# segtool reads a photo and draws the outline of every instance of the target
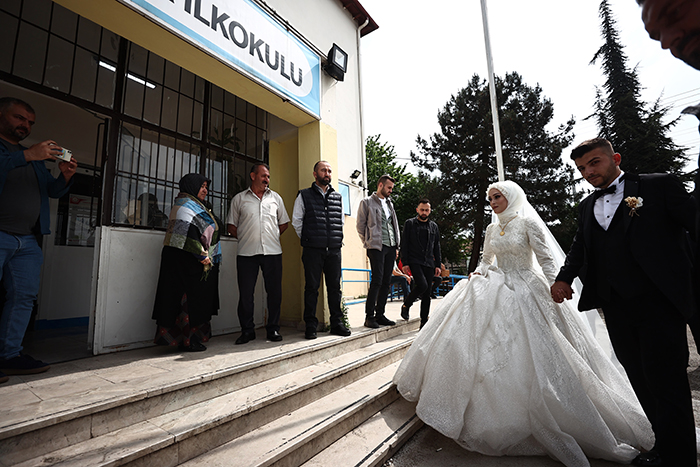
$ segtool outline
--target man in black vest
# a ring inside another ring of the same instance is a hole
[[[332,170],[330,164],[325,161],[319,161],[314,165],[313,174],[315,181],[310,188],[300,190],[294,205],[292,225],[300,239],[303,248],[302,257],[305,272],[304,309],[304,318],[306,325],[305,338],[316,339],[318,322],[316,315],[318,295],[322,274],[325,276],[331,325],[330,334],[348,337],[352,332],[342,323],[343,313],[341,307],[341,250],[343,239],[344,216],[341,195],[330,186]]]
[[[694,305],[692,294],[691,259],[687,241],[688,232],[694,236],[696,211],[694,200],[675,176],[664,174],[635,175],[622,173],[619,167],[621,157],[606,139],[597,138],[583,143],[573,150],[571,156],[583,177],[598,190],[580,202],[577,232],[565,262],[551,289],[553,299],[558,303],[572,297],[571,282],[579,275],[584,285],[578,305],[580,310],[602,308],[609,335],[617,357],[625,369],[640,402],[651,423],[656,439],[654,449],[635,458],[633,465],[696,466],[695,430],[691,395],[686,369],[689,356],[686,335],[686,319],[693,313]]]

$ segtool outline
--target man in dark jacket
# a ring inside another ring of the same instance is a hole
[[[7,375],[34,374],[49,370],[49,365],[22,353],[21,343],[30,320],[33,305],[39,291],[41,266],[43,257],[36,235],[49,235],[49,197],[58,198],[67,192],[71,178],[76,173],[77,163],[72,156],[58,164],[61,174],[55,179],[46,167],[44,161],[57,161],[63,154],[62,149],[52,139],[37,143],[27,148],[19,143],[30,135],[35,119],[35,112],[29,104],[21,100],[7,97],[0,99],[0,266],[0,277],[7,293],[0,321],[0,382],[7,381]]]
[[[401,309],[401,317],[408,321],[410,307],[421,296],[421,328],[427,323],[430,307],[432,278],[440,275],[441,253],[439,241],[440,236],[438,227],[436,223],[428,219],[431,211],[430,201],[424,198],[420,200],[416,209],[417,216],[406,221],[401,239],[400,255],[403,265],[403,272],[412,275],[414,284],[410,293],[405,299]]]
[[[303,249],[302,258],[305,273],[304,306],[304,319],[306,324],[305,337],[309,339],[316,339],[318,320],[316,316],[319,289],[322,275],[325,277],[330,315],[330,333],[341,336],[349,336],[352,332],[342,323],[343,314],[341,304],[342,299],[340,282],[341,270],[341,250],[343,239],[343,230],[344,218],[341,195],[330,186],[332,169],[327,161],[319,161],[314,165],[313,174],[315,181],[310,188],[300,190],[295,202],[291,224],[300,238]]]
[[[686,337],[686,320],[693,314],[691,260],[686,241],[687,234],[695,235],[695,202],[675,176],[664,174],[633,175],[623,173],[619,167],[622,157],[606,139],[596,138],[582,143],[573,150],[571,156],[581,174],[597,190],[579,204],[578,229],[565,263],[551,288],[553,299],[558,303],[572,297],[571,283],[577,275],[584,284],[578,306],[580,310],[602,308],[612,345],[652,426],[656,442],[654,448],[632,460],[632,465],[651,466],[696,466],[695,428],[691,395],[687,374],[688,348]]]

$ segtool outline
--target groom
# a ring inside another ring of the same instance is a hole
[[[625,369],[635,392],[652,426],[656,439],[655,448],[634,458],[633,465],[652,466],[696,467],[695,431],[691,395],[686,369],[688,358],[685,320],[692,315],[694,307],[691,292],[691,261],[687,246],[687,231],[694,235],[696,207],[693,200],[676,177],[666,174],[635,175],[622,173],[619,167],[621,156],[606,139],[596,138],[582,143],[573,150],[571,156],[581,174],[597,190],[579,204],[578,229],[565,263],[551,288],[552,296],[557,303],[572,297],[571,283],[578,275],[584,284],[578,306],[580,310],[602,308],[610,338],[617,357]]]

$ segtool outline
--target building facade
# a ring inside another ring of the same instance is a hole
[[[259,160],[271,165],[271,188],[281,194],[290,215],[297,192],[313,183],[312,168],[317,160],[328,160],[334,170],[333,185],[343,194],[346,217],[343,268],[366,268],[365,255],[356,233],[354,216],[363,192],[361,185],[366,175],[363,140],[360,65],[360,38],[378,27],[357,0],[89,0],[5,0],[0,3],[0,95],[17,97],[30,102],[37,112],[37,122],[26,146],[50,138],[72,151],[80,165],[70,194],[52,202],[52,233],[42,241],[45,258],[36,321],[37,327],[86,326],[88,347],[96,354],[150,345],[155,328],[151,315],[165,225],[181,176],[198,171],[212,180],[210,198],[216,215],[225,221],[231,197],[248,186],[250,167]],[[282,236],[284,269],[282,323],[297,327],[303,315],[303,270],[299,240],[291,228]],[[222,238],[223,264],[220,277],[221,309],[212,322],[214,335],[237,331],[236,239]],[[335,43],[346,53],[346,71],[341,82],[325,72],[329,51]],[[264,323],[265,301],[261,280],[256,293],[255,325]],[[347,282],[343,294],[356,297],[367,289],[363,282]],[[319,321],[328,322],[325,300],[319,300]],[[360,178],[349,176],[358,169]]]

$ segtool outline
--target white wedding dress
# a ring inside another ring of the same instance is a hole
[[[629,383],[599,345],[582,315],[567,302],[559,306],[552,301],[549,287],[557,273],[545,241],[544,233],[535,219],[515,216],[507,225],[502,236],[500,225],[492,224],[487,228],[482,262],[473,278],[460,281],[441,302],[417,337],[394,376],[399,391],[407,400],[418,401],[416,412],[423,421],[469,450],[489,455],[549,455],[570,467],[589,466],[588,457],[627,463],[638,454],[637,448],[651,449],[654,441],[652,430]],[[533,251],[544,275],[533,265]],[[492,265],[495,255],[498,267]]]

